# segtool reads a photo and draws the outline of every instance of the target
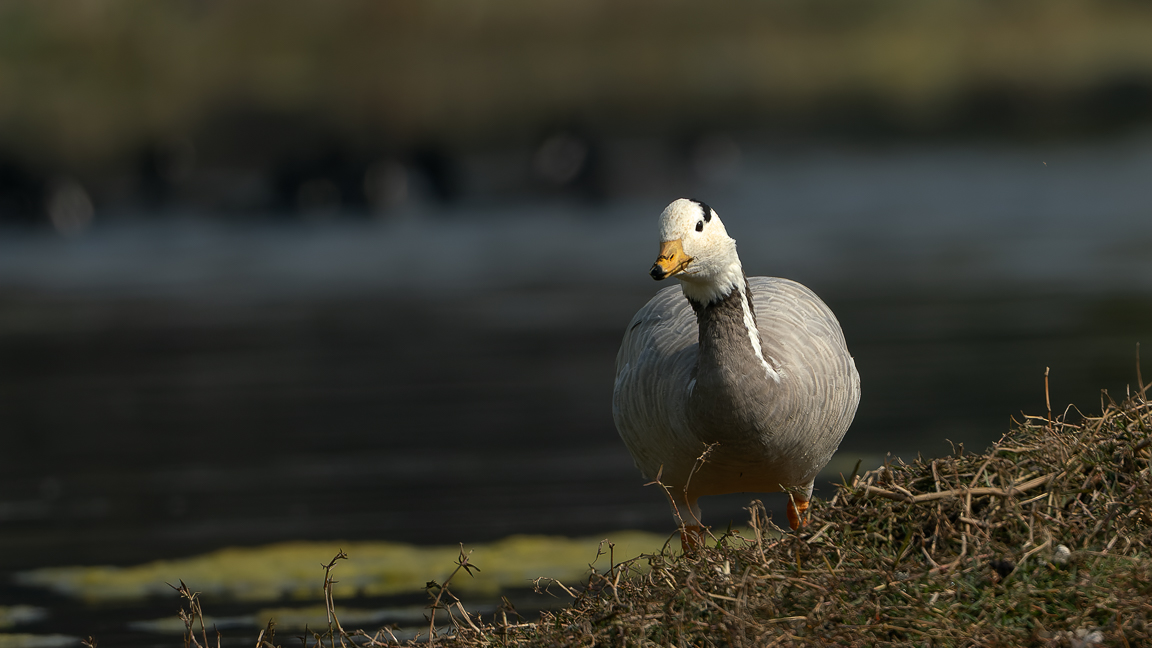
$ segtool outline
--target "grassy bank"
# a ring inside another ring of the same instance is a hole
[[[1121,403],[1107,401],[1100,416],[1082,416],[1076,410],[1027,418],[984,454],[958,448],[949,456],[890,464],[851,479],[829,500],[816,503],[810,524],[799,534],[779,533],[754,502],[749,532],[718,534],[706,549],[687,557],[668,551],[616,563],[594,572],[582,587],[541,580],[540,587],[573,600],[569,606],[536,619],[518,619],[511,608],[481,617],[466,613],[451,588],[476,567],[462,551],[457,572],[445,585],[429,583],[431,601],[422,638],[444,646],[603,646],[688,645],[711,646],[905,645],[928,646],[1134,646],[1152,643],[1152,564],[1148,545],[1152,523],[1151,408],[1143,388]],[[337,619],[326,633],[312,633],[307,645],[394,641],[388,628],[372,633],[342,632]],[[269,630],[261,634],[262,646],[296,643]],[[197,633],[194,643],[212,639]]]

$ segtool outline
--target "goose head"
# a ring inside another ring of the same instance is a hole
[[[660,253],[650,272],[651,276],[658,281],[672,276],[680,281],[685,294],[691,300],[705,305],[724,297],[744,283],[743,271],[737,254],[735,241],[728,235],[717,213],[703,202],[687,199],[678,199],[670,204],[660,216]]]

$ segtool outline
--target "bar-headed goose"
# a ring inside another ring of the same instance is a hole
[[[681,199],[670,204],[660,216],[660,253],[650,273],[656,281],[675,276],[682,288],[668,287],[657,293],[629,322],[617,358],[612,410],[616,426],[640,470],[650,479],[658,478],[669,490],[686,547],[703,539],[698,497],[723,493],[789,491],[788,518],[793,530],[801,526],[816,476],[831,458],[853,419],[860,397],[859,376],[838,322],[829,308],[809,289],[789,279],[745,276],[735,246],[716,212],[703,202]]]

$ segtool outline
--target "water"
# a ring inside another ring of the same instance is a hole
[[[734,173],[673,191],[637,191],[605,204],[476,201],[447,208],[424,206],[391,219],[232,225],[188,215],[164,219],[111,219],[76,239],[13,231],[0,237],[0,572],[11,573],[47,565],[131,563],[292,539],[401,541],[425,544],[477,543],[523,532],[590,536],[628,527],[667,532],[672,520],[659,492],[643,485],[612,425],[609,405],[616,348],[627,319],[659,287],[646,275],[656,249],[654,221],[665,204],[683,192],[704,199],[720,212],[750,274],[788,276],[811,286],[838,313],[863,378],[862,406],[829,475],[878,464],[885,456],[948,453],[955,442],[979,450],[1008,430],[1011,417],[1045,412],[1044,371],[1051,367],[1051,406],[1098,411],[1101,388],[1119,399],[1136,380],[1136,343],[1152,340],[1152,209],[1147,188],[1152,172],[1152,139],[1136,137],[1115,141],[1027,148],[997,145],[746,150]],[[703,501],[707,522],[743,521],[744,495]],[[74,618],[86,607],[9,586],[0,605],[35,599]]]

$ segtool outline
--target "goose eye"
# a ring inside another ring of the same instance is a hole
[[[700,232],[703,230],[704,225],[703,221],[698,221],[698,222],[695,227],[695,231]]]

